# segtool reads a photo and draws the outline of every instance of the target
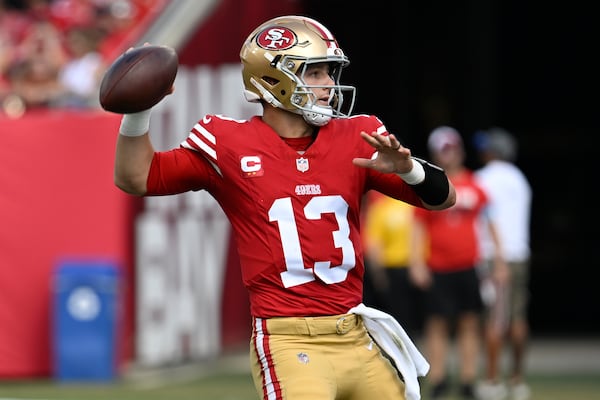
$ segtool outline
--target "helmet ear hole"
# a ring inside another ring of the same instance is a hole
[[[271,77],[267,76],[263,76],[261,79],[265,82],[272,86],[273,86],[277,85],[280,81],[278,79]]]

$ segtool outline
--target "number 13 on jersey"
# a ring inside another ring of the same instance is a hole
[[[344,199],[338,195],[320,196],[312,198],[303,209],[304,216],[309,220],[319,220],[323,214],[334,214],[339,229],[331,232],[335,248],[342,249],[342,265],[332,266],[330,260],[315,261],[314,265],[305,268],[296,222],[293,211],[291,198],[281,198],[274,201],[269,211],[270,222],[277,222],[285,260],[286,270],[280,274],[284,287],[288,288],[314,281],[318,278],[326,284],[332,284],[341,282],[345,280],[350,270],[355,267],[355,253],[353,244],[350,238],[350,231],[347,217],[348,205]]]

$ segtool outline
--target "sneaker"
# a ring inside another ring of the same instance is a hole
[[[511,387],[510,392],[511,396],[511,400],[527,400],[529,399],[531,395],[531,391],[528,385],[524,383],[519,383]]]
[[[478,384],[476,391],[478,399],[483,400],[502,400],[506,399],[508,395],[508,391],[506,385],[500,382],[496,383],[488,381],[483,381]]]
[[[475,400],[476,398],[474,389],[472,384],[468,383],[462,383],[460,387],[460,397],[465,400]]]

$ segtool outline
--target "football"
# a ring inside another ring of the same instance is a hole
[[[178,56],[175,50],[171,47],[159,45],[147,45],[130,49],[117,58],[107,69],[102,79],[99,91],[100,104],[104,110],[111,112],[122,114],[139,112],[151,108],[163,99],[166,95],[170,93],[178,70]]]

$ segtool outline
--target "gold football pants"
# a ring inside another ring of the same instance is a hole
[[[273,318],[269,319],[253,318],[253,330],[251,342],[250,357],[253,381],[261,399],[269,400],[404,400],[404,384],[394,366],[383,354],[368,334],[360,317],[352,314],[308,318]]]

